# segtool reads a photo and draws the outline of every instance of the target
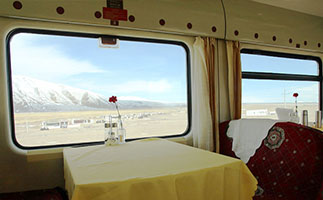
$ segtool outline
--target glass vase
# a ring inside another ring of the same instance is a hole
[[[113,122],[112,123],[112,118],[113,117],[109,116],[109,121],[105,123],[104,136],[105,137],[104,140],[106,145],[111,145],[118,144],[117,129],[117,123]]]
[[[125,143],[126,135],[126,129],[124,128],[122,120],[120,115],[118,118],[118,127],[117,131],[118,143],[121,144]]]

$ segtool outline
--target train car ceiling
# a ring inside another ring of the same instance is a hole
[[[295,11],[318,16],[323,17],[323,13],[321,8],[323,7],[323,3],[322,1],[310,0],[311,1],[305,0],[295,0],[291,2],[290,0],[283,0],[279,1],[273,0],[253,0],[253,1],[270,5],[287,9],[293,10]]]
[[[305,6],[304,12],[309,13],[309,10],[313,10],[312,15],[293,11],[294,10],[301,10],[300,6],[291,6],[292,10],[286,9],[291,3],[276,3],[272,2],[241,0],[222,0],[212,1],[208,0],[198,1],[191,0],[183,1],[169,1],[165,0],[156,2],[147,0],[139,1],[124,0],[121,9],[117,10],[114,16],[116,20],[110,20],[111,16],[107,16],[106,9],[114,9],[109,8],[106,1],[93,1],[89,0],[75,1],[43,1],[39,0],[31,1],[0,1],[0,16],[26,19],[68,23],[85,24],[90,25],[162,32],[176,34],[207,36],[214,37],[221,39],[235,40],[281,46],[291,48],[298,48],[323,52],[323,43],[321,34],[323,30],[323,20],[320,11],[313,7]],[[306,0],[306,4],[317,5],[310,3]]]

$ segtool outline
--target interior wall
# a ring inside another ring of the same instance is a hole
[[[268,44],[272,46],[286,47],[286,51],[304,53],[304,51],[295,50],[297,43],[303,44],[306,39],[309,43],[306,47],[300,44],[300,48],[304,48],[309,55],[318,54],[322,58],[323,45],[322,37],[323,19],[282,9],[276,9],[271,6],[240,0],[224,0],[226,7],[227,30],[225,30],[225,17],[220,1],[198,1],[193,0],[185,1],[172,1],[164,0],[159,4],[150,0],[140,1],[140,8],[137,1],[125,0],[129,14],[136,17],[135,22],[121,22],[119,27],[111,26],[108,20],[94,18],[94,13],[102,8],[105,4],[105,0],[93,2],[93,0],[67,1],[54,1],[46,2],[42,0],[28,1],[24,0],[22,10],[13,9],[12,1],[0,1],[0,115],[0,193],[52,188],[57,186],[64,187],[62,155],[62,149],[23,151],[13,145],[11,138],[8,97],[6,58],[6,35],[14,28],[38,28],[79,32],[146,37],[177,40],[183,41],[191,48],[194,41],[194,36],[200,35],[221,38],[217,43],[217,66],[216,75],[219,100],[218,105],[220,122],[229,120],[227,87],[226,54],[224,38],[253,43],[253,48],[268,48],[258,44]],[[55,8],[59,6],[63,6],[67,12],[63,15],[58,15]],[[161,26],[159,22],[163,17],[166,21],[166,26]],[[290,36],[294,39],[292,43],[287,42]],[[277,35],[277,41],[272,40],[273,35]],[[190,30],[187,25],[191,22],[193,26]],[[213,25],[218,29],[215,33],[212,29]],[[254,37],[254,33],[259,33],[259,38]],[[321,42],[321,47],[318,47],[317,42]],[[74,6],[82,1],[82,5]],[[191,138],[184,139],[191,142]],[[239,34],[235,35],[237,29]]]
[[[19,18],[26,18],[34,20],[52,21],[79,24],[89,24],[97,26],[102,26],[109,27],[151,31],[160,32],[172,32],[173,34],[198,35],[207,35],[215,37],[224,38],[225,30],[225,26],[223,8],[221,0],[184,0],[160,0],[156,1],[152,0],[123,0],[123,9],[127,11],[127,15],[124,20],[119,20],[119,26],[111,25],[110,19],[104,19],[103,7],[107,6],[107,0],[71,0],[67,1],[57,0],[46,1],[42,0],[18,0],[21,4],[21,8],[16,10],[13,5],[13,1],[5,0],[7,1],[0,1],[0,16]],[[60,7],[64,9],[63,13],[59,14],[56,9]],[[164,20],[164,24],[160,24],[160,20]],[[213,27],[217,28],[214,31]]]
[[[123,7],[128,13],[124,20],[119,20],[119,26],[111,25],[110,20],[103,18],[103,7],[106,7],[106,0],[72,0],[68,1],[54,0],[49,1],[39,0],[28,1],[24,0],[8,1],[0,1],[0,16],[14,18],[78,24],[84,24],[125,29],[142,30],[194,36],[202,36],[215,37],[221,39],[236,40],[250,42],[254,42],[298,49],[304,49],[319,52],[323,52],[323,40],[322,36],[323,28],[323,17],[294,11],[285,8],[281,8],[258,2],[254,0],[172,0],[162,0],[158,1],[146,0],[135,1],[131,0],[123,0]],[[16,8],[13,2],[20,2],[21,8]],[[63,9],[63,14],[56,11],[59,8]],[[287,4],[294,4],[294,2],[290,2]]]
[[[323,29],[323,19],[322,17],[301,13],[286,9],[268,5],[252,1],[240,0],[223,0],[226,14],[226,35],[225,39],[230,40],[236,40],[244,42],[252,42],[260,44],[268,44],[274,46],[279,46],[283,48],[290,48],[304,50],[310,50],[314,52],[323,52],[323,39],[322,35]]]
[[[323,52],[314,52],[310,50],[297,49],[289,47],[283,47],[275,46],[267,44],[259,44],[254,42],[250,42],[242,41],[244,42],[240,42],[240,48],[243,49],[243,48],[261,50],[277,52],[286,53],[303,55],[314,56],[319,57],[323,62]]]

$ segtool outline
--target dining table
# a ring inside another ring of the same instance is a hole
[[[257,181],[248,168],[241,160],[233,158],[216,153],[196,148],[191,146],[170,141],[166,139],[152,138],[133,141],[122,144],[108,146],[104,144],[100,145],[80,147],[68,147],[63,150],[64,160],[64,170],[65,186],[70,200],[223,200],[237,200],[252,199],[257,188]]]

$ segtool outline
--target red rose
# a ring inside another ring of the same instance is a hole
[[[293,96],[294,97],[298,97],[298,93],[294,93]]]
[[[115,103],[116,101],[117,103],[117,97],[115,96],[113,96],[109,98],[109,102]]]
[[[118,111],[118,115],[121,119],[121,116],[119,112],[118,106],[116,102],[117,102],[117,97],[116,96],[112,96],[109,98],[109,102],[114,103],[116,107],[117,113]]]

